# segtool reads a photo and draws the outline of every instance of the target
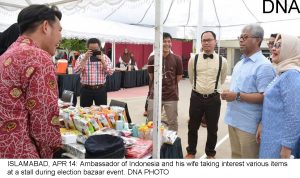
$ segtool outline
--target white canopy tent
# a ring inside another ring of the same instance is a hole
[[[74,15],[72,16],[67,16],[63,17],[61,22],[64,29],[63,32],[63,36],[67,38],[74,38],[74,37],[86,39],[93,37],[99,38],[101,41],[116,42],[139,43],[154,43],[154,30],[150,28],[142,27],[133,25],[129,25],[121,23],[110,21],[105,21],[99,20],[92,18],[86,18],[79,15]],[[76,19],[76,21],[73,20]]]
[[[162,29],[171,33],[174,38],[193,39],[199,38],[199,33],[204,30],[212,30],[217,32],[220,40],[235,39],[240,33],[243,26],[250,23],[259,23],[264,27],[266,37],[273,33],[283,33],[300,36],[300,17],[297,4],[292,6],[295,8],[289,13],[283,13],[280,8],[278,13],[263,13],[263,1],[261,0],[194,0],[164,0],[162,5],[162,1],[154,0],[87,0],[0,0],[0,30],[15,22],[17,15],[21,8],[25,7],[30,4],[41,3],[56,4],[63,13],[63,17],[62,24],[64,29],[63,34],[66,37],[78,37],[83,38],[96,37],[110,41],[137,42],[155,43],[155,58],[161,59],[161,33]],[[161,93],[156,92],[154,114],[155,127],[154,140],[155,144],[154,149],[154,158],[159,158],[159,135],[158,128],[160,124],[160,105]],[[161,91],[161,64],[160,60],[155,60],[155,91]],[[266,2],[266,6],[270,11],[271,5]],[[291,0],[287,5],[288,10],[291,4]],[[277,0],[284,4],[285,0]]]
[[[56,4],[63,13],[63,20],[64,35],[84,37],[93,36],[97,33],[100,39],[104,39],[124,42],[149,43],[154,43],[155,4],[155,0],[0,0],[0,30],[2,30],[10,24],[16,22],[17,15],[21,8],[25,7],[31,4],[41,3]],[[217,32],[220,27],[221,40],[235,39],[240,32],[241,28],[246,24],[258,22],[261,23],[265,30],[266,37],[275,32],[282,32],[294,35],[300,35],[300,15],[295,8],[300,8],[300,4],[293,4],[294,9],[289,13],[284,13],[280,8],[277,14],[275,10],[275,0],[273,0],[274,4],[274,13],[263,13],[263,0],[203,0],[203,30],[213,30]],[[162,15],[161,15],[164,31],[170,32],[175,38],[188,39],[196,39],[196,29],[198,25],[199,4],[200,0],[163,0]],[[82,23],[99,26],[93,29],[82,26]],[[271,9],[271,4],[268,0],[265,4],[267,12]],[[103,31],[98,28],[108,26],[110,30]],[[287,8],[289,9],[293,0],[288,0]],[[285,0],[278,0],[284,5]],[[121,24],[128,24],[132,26],[124,26]],[[133,28],[133,26],[140,26],[140,28]],[[112,27],[110,22],[115,22]],[[68,24],[64,19],[68,19]],[[89,33],[84,32],[88,29]]]
[[[105,21],[90,17],[86,17],[80,14],[75,14],[69,15],[63,12],[63,17],[61,22],[63,29],[62,33],[63,37],[70,38],[74,38],[87,39],[93,37],[98,37],[101,41],[116,42],[139,43],[145,44],[150,43],[154,43],[154,30],[151,28],[143,27],[134,25],[130,25],[122,23],[111,21]],[[17,16],[20,10],[19,8],[3,8],[0,0],[0,16],[1,14],[0,23],[0,31],[4,30],[10,25],[17,22]]]

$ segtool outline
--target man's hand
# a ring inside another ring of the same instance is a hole
[[[228,89],[224,89],[221,93],[220,91],[221,95],[221,99],[224,100],[225,100],[226,93],[225,95],[225,93],[230,91]]]
[[[292,152],[290,148],[283,146],[281,148],[280,154],[281,158],[286,159],[290,159],[291,153]]]
[[[259,144],[261,140],[261,133],[262,129],[262,125],[261,122],[258,126],[256,134],[256,142]]]
[[[226,102],[231,102],[235,100],[236,100],[237,94],[237,93],[231,91],[227,91],[225,90],[221,93],[221,97],[222,99],[228,101]]]
[[[97,55],[97,58],[100,59],[101,64],[102,62],[103,68],[104,69],[108,68],[107,67],[107,64],[105,60],[105,57],[102,53],[101,55]]]
[[[92,50],[87,50],[87,52],[85,53],[83,61],[86,61],[92,56],[93,52]]]
[[[87,50],[87,51],[84,56],[84,57],[81,61],[80,63],[81,67],[81,71],[83,68],[86,64],[87,60],[91,57],[92,53],[92,50]]]
[[[101,55],[97,55],[97,58],[101,60],[99,61],[103,64],[106,63],[105,58],[105,57],[102,53]]]

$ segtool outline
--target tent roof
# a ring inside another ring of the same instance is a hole
[[[63,20],[64,36],[70,37],[74,36],[85,37],[98,34],[97,37],[102,36],[100,38],[120,41],[152,42],[154,41],[155,5],[155,0],[1,0],[0,5],[0,14],[14,18],[21,8],[28,6],[30,4],[41,3],[56,4],[63,13]],[[271,33],[282,32],[295,35],[299,35],[300,23],[300,14],[294,9],[288,14],[281,12],[275,13],[275,8],[273,13],[263,13],[263,1],[259,0],[203,0],[203,30],[213,30],[217,32],[219,27],[221,28],[221,39],[235,39],[239,34],[242,27],[246,24],[258,22],[264,27],[266,36]],[[164,0],[162,17],[165,30],[170,32],[174,37],[188,39],[195,39],[196,29],[198,21],[198,16],[199,0]],[[271,9],[271,4],[266,2],[267,9]],[[93,30],[80,24],[84,24],[89,27],[93,26]],[[100,29],[107,25],[109,27],[104,30]],[[8,24],[13,23],[17,20],[8,22]],[[4,23],[0,19],[0,25]]]

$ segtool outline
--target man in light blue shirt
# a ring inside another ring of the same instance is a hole
[[[230,90],[224,91],[220,97],[228,102],[225,118],[225,123],[228,124],[232,154],[232,158],[258,158],[259,145],[256,141],[256,131],[262,116],[262,112],[263,94],[268,84],[272,81],[275,76],[275,71],[270,62],[263,55],[261,51],[260,46],[263,40],[264,32],[261,26],[255,24],[251,24],[244,27],[240,36],[238,37],[240,45],[240,49],[243,54],[240,61],[234,67],[231,81]]]

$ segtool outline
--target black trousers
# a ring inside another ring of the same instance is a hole
[[[201,122],[203,115],[205,114],[207,125],[207,138],[206,143],[205,152],[207,156],[215,156],[216,153],[215,148],[217,140],[218,122],[220,114],[221,103],[220,96],[218,93],[217,95],[207,98],[205,98],[201,95],[196,92],[192,91],[190,102],[189,114],[190,118],[188,125],[188,142],[187,153],[195,155],[197,151],[198,150],[196,150],[198,138],[198,132]]]
[[[145,111],[148,111],[148,100],[150,95],[150,91],[148,91],[147,98],[145,104]]]
[[[80,93],[81,91],[80,98],[80,106],[83,107],[89,107],[93,105],[93,101],[95,101],[95,105],[107,105],[107,94],[106,87],[104,84],[104,86],[98,89],[93,89],[82,87]]]

